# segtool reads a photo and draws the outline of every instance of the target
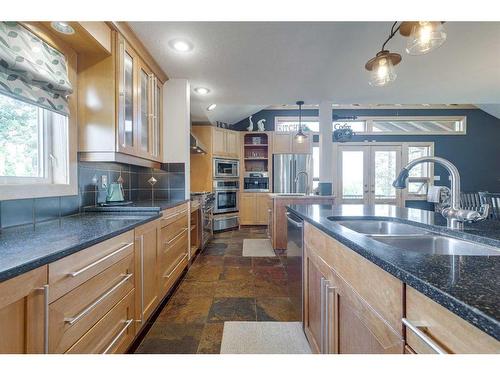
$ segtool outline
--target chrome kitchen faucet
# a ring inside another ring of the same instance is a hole
[[[444,208],[441,213],[447,219],[447,227],[453,229],[463,229],[463,222],[475,222],[483,220],[487,218],[489,213],[489,204],[485,204],[481,205],[480,211],[462,209],[460,203],[460,175],[456,166],[446,159],[438,157],[432,157],[422,157],[409,162],[400,172],[398,176],[394,181],[392,185],[398,189],[403,189],[407,187],[407,180],[409,175],[409,171],[415,166],[422,163],[430,162],[442,165],[449,173],[451,178],[450,202],[450,206]]]

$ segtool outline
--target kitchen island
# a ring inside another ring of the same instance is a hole
[[[305,249],[304,292],[307,312],[307,296],[313,298],[314,278],[308,281],[307,277],[315,272],[307,269],[308,260],[320,267],[327,264],[318,283],[323,283],[322,291],[337,289],[347,295],[345,281],[352,282],[351,308],[357,303],[368,311],[373,311],[386,324],[372,326],[365,322],[377,320],[372,315],[360,313],[358,317],[368,325],[372,332],[389,332],[394,335],[387,346],[389,352],[412,351],[427,352],[429,345],[422,345],[415,337],[415,327],[417,333],[426,332],[437,345],[430,352],[500,352],[500,301],[499,294],[500,256],[493,255],[500,247],[500,223],[488,221],[468,225],[461,231],[447,229],[445,220],[438,214],[428,211],[400,208],[388,205],[295,205],[287,208],[305,220]],[[366,235],[341,225],[341,220],[360,220],[358,219],[406,223],[423,230],[484,245],[491,251],[490,256],[433,254],[417,251],[410,251],[378,241],[375,237]],[[426,313],[434,311],[434,315],[454,324],[436,328],[439,322],[433,322],[430,327],[417,327],[409,321],[410,317],[432,321],[431,317],[426,318],[413,311],[425,305]],[[333,332],[335,325],[327,325],[327,337],[333,334],[331,347],[318,338],[317,351],[339,350],[339,337]],[[311,332],[321,334],[321,329],[313,324],[308,337],[311,343]],[[330,298],[340,304],[340,292],[336,292],[336,297]],[[455,345],[456,337],[441,336],[458,334],[460,343]],[[336,305],[332,311],[340,311],[342,306]],[[380,338],[375,335],[374,342],[378,343]],[[355,304],[353,295],[360,297]],[[372,304],[363,305],[371,300]],[[306,335],[308,329],[306,320]]]

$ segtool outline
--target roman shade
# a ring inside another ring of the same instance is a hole
[[[65,56],[20,24],[16,22],[0,22],[0,93],[10,96],[65,115],[69,115],[68,97],[73,91],[68,76]]]

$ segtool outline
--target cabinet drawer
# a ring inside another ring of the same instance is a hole
[[[188,236],[187,231],[180,236],[169,246],[164,248],[159,255],[159,261],[160,265],[159,269],[160,289],[162,294],[166,293],[180,275],[187,264],[188,258]]]
[[[49,264],[50,302],[54,301],[101,272],[113,264],[128,256],[134,252],[134,231],[129,231],[69,256]]]
[[[160,218],[161,223],[161,227],[163,227],[170,224],[174,222],[180,218],[185,216],[187,219],[189,208],[188,203],[184,203],[176,207],[165,210],[161,219]]]
[[[161,238],[160,247],[163,249],[172,245],[172,243],[176,241],[178,237],[180,237],[183,233],[187,231],[188,227],[188,216],[180,216],[177,220],[173,222],[168,225],[161,228],[161,234],[160,232]]]
[[[132,254],[116,263],[49,305],[50,326],[49,347],[51,353],[63,353],[79,339],[119,301],[134,288],[134,279],[133,275],[134,263],[134,258]]]
[[[409,346],[417,353],[437,353],[430,345],[424,342],[429,341],[438,345],[444,352],[461,354],[500,353],[500,342],[475,327],[414,289],[407,286],[406,291],[406,318],[410,325],[417,329],[424,337],[418,337],[407,323],[406,326],[406,339]]]
[[[134,318],[134,306],[135,290],[132,290],[121,300],[97,323],[66,352],[68,354],[103,354],[124,353],[133,340],[135,335],[133,320]]]

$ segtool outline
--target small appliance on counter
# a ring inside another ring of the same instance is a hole
[[[244,184],[243,188],[245,192],[269,192],[269,177],[268,172],[246,172],[244,178]]]
[[[112,182],[107,187],[106,197],[105,201],[98,202],[98,205],[103,207],[124,206],[132,205],[133,201],[126,201],[124,197],[124,192],[122,183],[118,182]]]

